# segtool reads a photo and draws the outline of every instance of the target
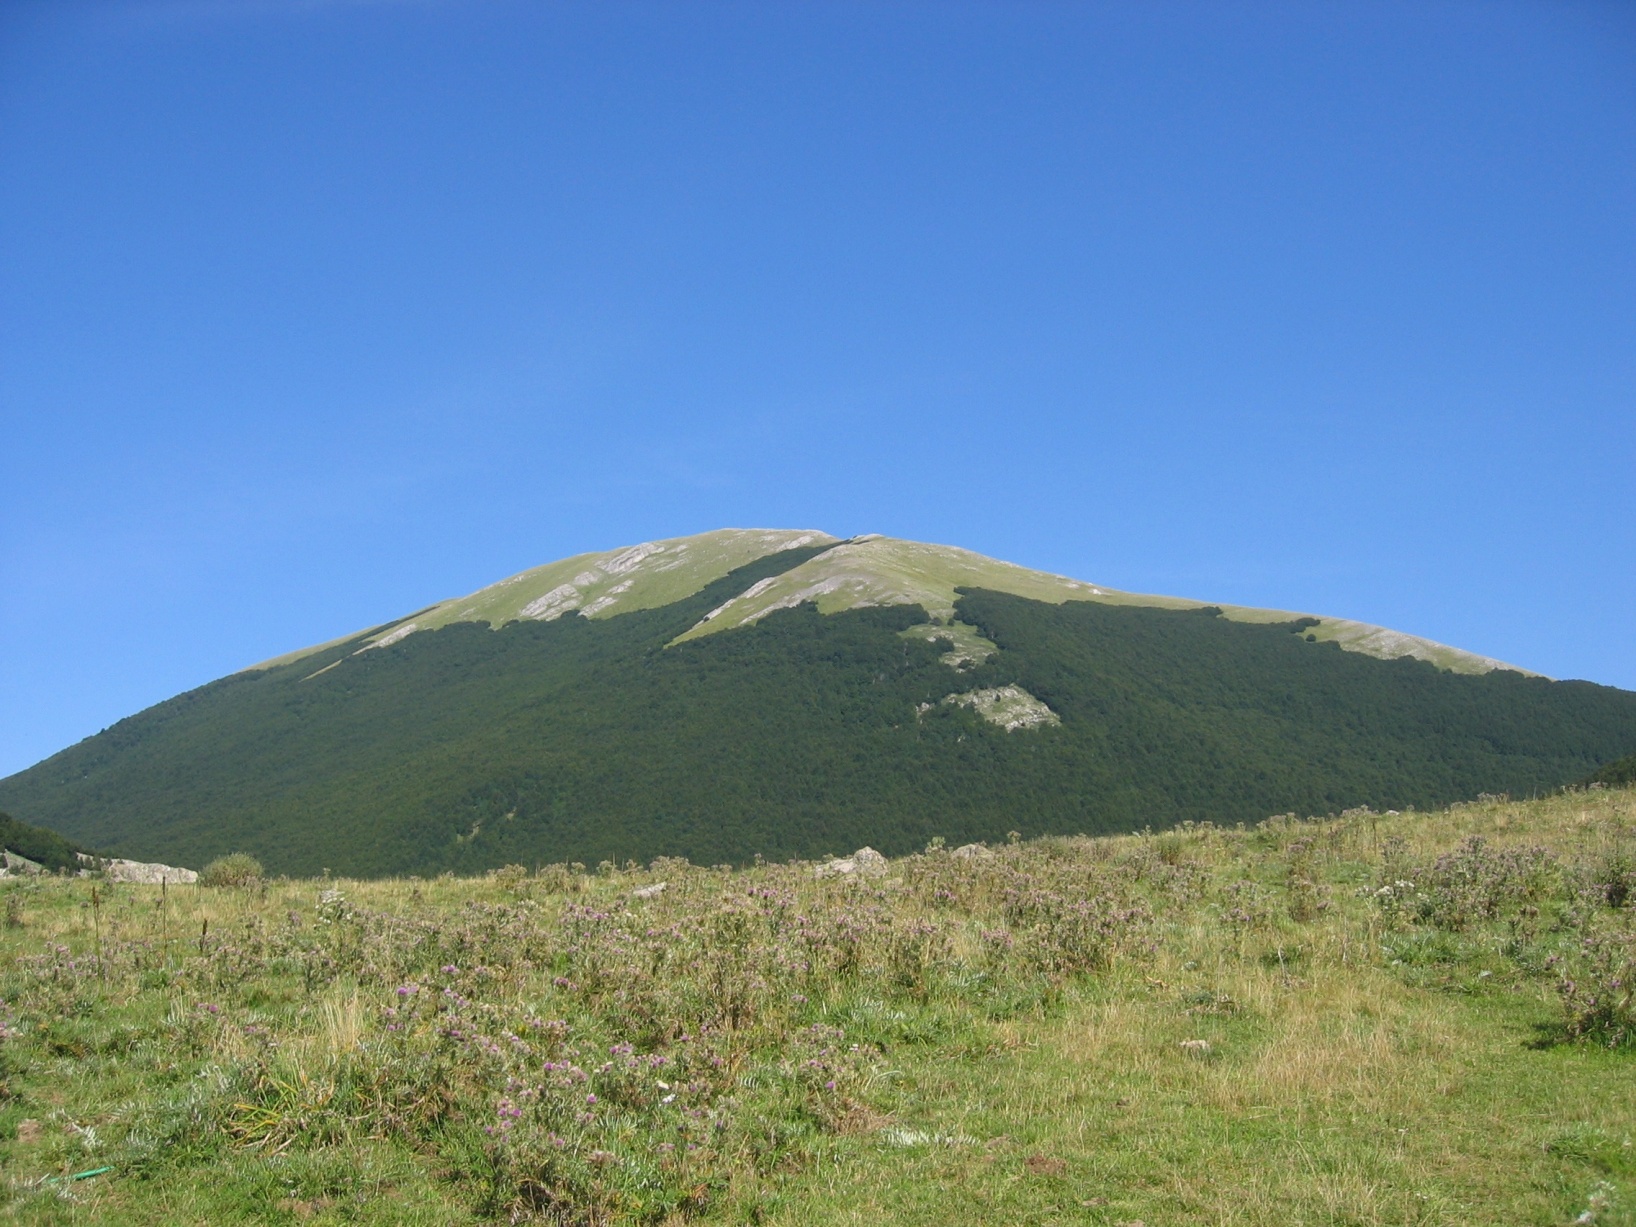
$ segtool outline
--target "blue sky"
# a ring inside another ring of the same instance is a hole
[[[711,3],[303,2],[11,3],[0,9],[0,775],[20,768],[144,706],[265,657],[372,624],[561,555],[724,526],[806,526],[942,541],[1118,587],[1351,616],[1428,636],[1552,674],[1636,687],[1636,5],[1563,3]]]

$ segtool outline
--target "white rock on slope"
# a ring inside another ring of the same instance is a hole
[[[814,877],[848,876],[855,874],[861,876],[878,876],[888,872],[888,859],[870,847],[865,846],[854,853],[851,857],[834,859],[814,868]]]
[[[100,870],[107,881],[140,884],[195,884],[199,876],[194,870],[157,863],[144,863],[121,859],[106,859],[82,854],[78,857],[87,870],[95,871]]]

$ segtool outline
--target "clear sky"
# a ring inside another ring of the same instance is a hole
[[[1122,588],[1358,617],[1560,675],[1636,688],[1636,11],[1631,3],[1034,3],[322,2],[7,3],[0,7],[0,775],[20,768],[147,705],[268,656],[376,623],[564,554],[727,526],[809,527],[940,541]]]

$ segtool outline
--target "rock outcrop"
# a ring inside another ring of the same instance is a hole
[[[86,871],[101,873],[108,881],[141,884],[195,884],[199,875],[194,870],[157,863],[146,863],[114,858],[94,857],[81,853],[80,860]]]
[[[882,854],[867,846],[844,858],[837,858],[816,866],[814,870],[814,877],[848,876],[855,875],[870,877],[883,875],[888,870],[888,861]]]

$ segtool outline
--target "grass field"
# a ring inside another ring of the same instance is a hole
[[[871,876],[815,876],[812,866],[510,869],[476,880],[275,881],[230,888],[157,888],[55,878],[1,881],[0,980],[0,1219],[33,1223],[449,1223],[453,1221],[1095,1224],[1636,1224],[1636,789],[1607,789],[1518,803],[1492,799],[1438,813],[1370,814],[1124,837],[1016,842],[973,857],[934,847]]]

